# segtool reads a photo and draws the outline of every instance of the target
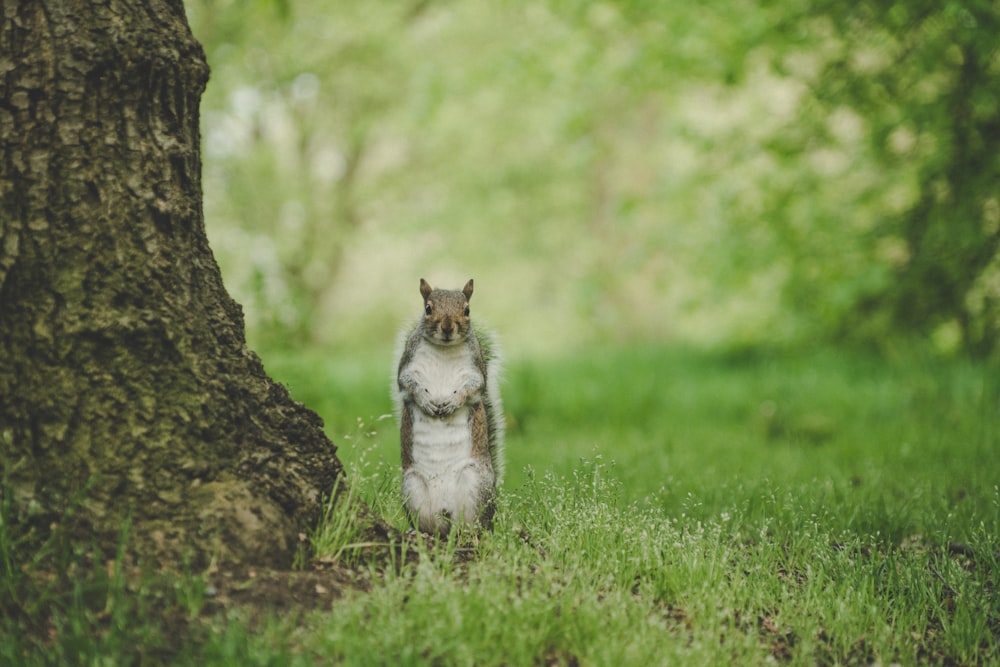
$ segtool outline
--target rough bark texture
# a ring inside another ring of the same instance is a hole
[[[342,469],[317,417],[266,376],[258,358],[246,348],[241,308],[226,294],[205,234],[201,202],[198,104],[209,73],[202,50],[189,31],[181,0],[0,0],[0,375],[0,462],[4,492],[18,530],[60,530],[114,549],[124,522],[131,522],[131,551],[166,561],[188,557],[288,567],[300,545],[300,534],[316,525],[322,501]]]

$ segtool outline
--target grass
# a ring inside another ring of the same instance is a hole
[[[999,659],[1000,610],[995,589],[1000,545],[1000,494],[995,460],[1000,422],[1000,384],[993,368],[912,353],[893,361],[838,350],[722,353],[641,347],[600,349],[586,358],[511,365],[504,390],[509,417],[508,474],[498,528],[480,543],[478,560],[458,566],[442,555],[425,554],[418,567],[338,606],[305,642],[348,662],[419,662],[440,659],[453,664],[610,663],[644,664],[675,660],[688,664],[788,662],[792,664],[906,663],[971,664]],[[373,431],[361,429],[342,443],[341,457],[361,479],[364,498],[404,525],[398,512],[396,439],[390,422]],[[336,384],[338,358],[277,360],[276,377],[289,377],[294,393],[330,416],[352,400]],[[350,385],[373,406],[384,400],[387,373],[372,372],[373,381]],[[352,427],[331,421],[331,436]],[[301,371],[327,368],[318,377]]]
[[[686,664],[983,664],[1000,661],[1000,491],[996,456],[1000,423],[1000,380],[995,368],[912,353],[891,361],[839,350],[711,353],[688,349],[632,348],[600,348],[586,358],[512,363],[504,389],[509,418],[508,471],[494,533],[480,535],[473,558],[459,542],[418,546],[410,564],[389,572],[371,570],[371,589],[346,593],[329,612],[251,620],[240,615],[208,621],[173,654],[203,664]],[[398,499],[398,457],[394,423],[380,416],[388,412],[387,377],[382,359],[263,352],[269,372],[325,417],[359,496],[401,528],[406,527]],[[144,641],[143,624],[155,625],[156,605],[131,602],[132,616],[116,620],[119,641],[92,647],[84,662],[126,661],[137,652],[126,641]],[[352,558],[352,524],[339,506],[333,506],[313,538],[322,558]],[[54,647],[25,647],[7,632],[0,640],[0,656],[40,656]],[[197,612],[197,578],[175,593]],[[65,624],[73,624],[73,606],[65,603]],[[109,575],[109,589],[127,585]],[[8,587],[16,567],[6,566]]]
[[[195,625],[209,596],[204,576],[184,569],[182,576],[134,572],[122,566],[122,554],[101,554],[94,545],[68,543],[57,530],[45,536],[30,534],[14,542],[6,532],[9,499],[5,496],[0,521],[0,553],[5,561],[0,592],[0,665],[98,665],[159,664],[173,658],[191,657],[196,635],[208,636]],[[122,529],[122,545],[127,542],[127,529]]]

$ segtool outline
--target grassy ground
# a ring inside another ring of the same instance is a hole
[[[1000,488],[996,453],[1000,444],[1000,380],[995,368],[910,354],[892,361],[838,351],[704,353],[693,349],[605,348],[583,358],[512,364],[504,388],[509,421],[508,468],[497,525],[471,553],[465,544],[412,547],[408,566],[372,569],[365,589],[349,590],[327,611],[249,619],[245,614],[206,617],[212,594],[196,575],[172,588],[172,607],[202,621],[178,646],[147,628],[163,601],[152,595],[123,595],[111,571],[103,610],[62,601],[61,631],[78,644],[55,638],[44,650],[18,644],[9,634],[0,643],[0,658],[47,662],[77,655],[76,663],[136,656],[135,643],[157,643],[173,658],[208,664],[773,664],[980,664],[1000,661]],[[394,421],[378,418],[389,411],[386,360],[263,352],[268,371],[324,417],[361,497],[402,528]],[[323,557],[350,562],[355,554],[348,514],[336,508],[315,537]],[[87,628],[98,620],[107,630],[96,638]]]
[[[352,662],[418,662],[429,659],[465,664],[584,663],[652,664],[674,657],[686,664],[764,663],[774,659],[800,664],[923,662],[966,665],[1000,659],[1000,605],[995,588],[1000,554],[1000,469],[995,462],[1000,436],[1000,384],[993,369],[912,354],[893,361],[837,351],[704,353],[687,349],[601,349],[588,358],[511,366],[506,384],[509,470],[499,528],[481,541],[478,558],[457,568],[446,558],[427,555],[414,570],[340,603],[302,636],[302,648]],[[358,423],[330,421],[342,452],[368,501],[403,526],[398,508],[396,439],[392,420],[377,421],[378,412]],[[348,373],[356,382],[341,390],[333,380],[342,361],[275,357],[274,373],[292,383],[294,393],[330,416],[385,403],[385,373]],[[349,391],[363,384],[364,405],[350,402]]]

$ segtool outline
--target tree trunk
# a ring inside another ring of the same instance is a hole
[[[317,417],[266,376],[258,357],[246,348],[241,308],[226,293],[203,227],[198,104],[209,74],[203,51],[190,32],[181,0],[0,0],[0,461],[4,495],[16,530],[58,531],[114,551],[124,525],[130,525],[130,552],[168,562],[188,557],[198,566],[210,559],[282,567],[290,565],[305,533],[318,521],[323,498],[342,469]]]

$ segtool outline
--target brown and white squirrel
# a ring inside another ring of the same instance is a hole
[[[454,525],[492,527],[497,490],[503,471],[504,421],[499,389],[500,353],[493,335],[475,330],[471,321],[469,303],[474,289],[471,278],[462,290],[435,289],[422,278],[419,285],[424,304],[424,315],[402,335],[396,381],[393,395],[400,426],[402,470],[402,492],[404,504],[413,526],[424,532],[446,536]]]

